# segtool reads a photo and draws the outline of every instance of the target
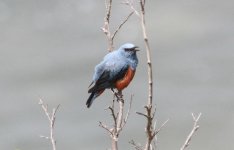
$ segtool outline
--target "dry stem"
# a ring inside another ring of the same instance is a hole
[[[146,107],[145,105],[146,113],[140,113],[138,112],[139,115],[145,116],[147,120],[146,129],[147,139],[144,150],[150,150],[152,146],[151,147],[151,143],[154,138],[156,134],[153,127],[153,121],[155,112],[156,111],[152,112],[153,94],[153,75],[151,59],[151,51],[147,34],[145,20],[145,0],[141,0],[139,1],[140,7],[140,12],[139,12],[134,8],[132,3],[130,0],[126,0],[124,3],[128,5],[133,12],[139,17],[140,17],[141,24],[143,36],[144,41],[147,55],[147,59],[148,77],[148,101]]]
[[[131,98],[128,110],[125,117],[124,116],[123,109],[124,111],[124,101],[122,96],[122,92],[121,91],[115,94],[117,99],[117,101],[119,105],[119,109],[117,113],[113,110],[115,110],[115,104],[114,106],[115,101],[114,99],[112,105],[107,108],[110,110],[111,114],[114,124],[112,128],[108,127],[108,126],[101,122],[99,122],[99,126],[105,129],[105,130],[109,132],[111,139],[112,143],[111,148],[113,150],[118,150],[118,138],[126,123],[129,115],[130,113],[131,106],[132,102],[132,95]]]
[[[145,45],[146,49],[147,56],[148,72],[148,85],[149,83],[148,90],[148,102],[146,107],[145,105],[146,110],[147,120],[146,131],[147,135],[147,139],[146,144],[144,149],[146,150],[150,150],[151,148],[151,143],[156,134],[154,130],[153,132],[153,126],[152,122],[154,118],[153,119],[154,115],[152,113],[152,109],[153,91],[153,75],[151,59],[151,50],[149,44],[148,38],[146,30],[145,19],[145,0],[140,0],[141,11],[140,12],[141,24],[143,35]]]
[[[49,121],[50,129],[50,136],[39,136],[46,139],[49,139],[51,142],[53,150],[56,150],[56,141],[54,137],[54,128],[56,116],[56,113],[60,105],[59,105],[55,108],[53,108],[51,115],[48,111],[48,105],[44,104],[45,103],[41,100],[43,99],[39,99],[39,106],[40,104],[42,108]]]
[[[200,112],[196,118],[192,112],[193,121],[194,121],[193,127],[190,133],[187,137],[185,141],[185,142],[180,149],[181,150],[183,150],[187,148],[188,147],[192,137],[199,128],[198,122],[200,118],[201,114]]]
[[[107,0],[105,1],[106,9],[106,15],[104,19],[104,24],[102,28],[101,28],[105,35],[106,35],[108,43],[108,52],[113,51],[114,47],[114,39],[116,35],[120,30],[125,23],[127,22],[134,12],[133,11],[130,13],[129,14],[123,21],[116,29],[113,33],[111,33],[110,28],[110,20],[111,14],[112,4],[112,0]]]

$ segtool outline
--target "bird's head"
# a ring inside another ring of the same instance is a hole
[[[127,44],[122,45],[119,49],[124,56],[129,57],[136,56],[136,52],[140,50],[136,48],[138,48],[138,46],[134,46],[136,45],[129,43],[125,43]]]

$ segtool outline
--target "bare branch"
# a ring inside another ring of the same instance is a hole
[[[118,27],[113,34],[112,33],[111,39],[114,40],[114,38],[117,33],[121,28],[128,20],[132,15],[134,12],[131,12],[125,19]]]
[[[112,134],[111,128],[110,130],[106,125],[99,121],[99,126],[103,128],[110,133],[111,136]]]
[[[168,118],[156,131],[155,129],[153,136],[156,136],[160,131],[166,124],[169,120]]]
[[[145,114],[140,112],[135,112],[139,115],[141,115],[147,118],[149,117]]]
[[[59,105],[55,108],[53,108],[51,115],[48,111],[48,106],[46,103],[45,105],[42,99],[39,99],[39,106],[40,104],[42,108],[49,121],[50,127],[50,136],[46,137],[48,136],[41,136],[43,135],[39,136],[46,139],[49,139],[51,142],[53,150],[56,150],[56,141],[54,137],[54,128],[56,116],[56,113],[60,105]]]
[[[106,15],[104,19],[104,24],[102,28],[101,28],[105,35],[106,35],[108,42],[108,51],[112,51],[113,49],[113,40],[111,38],[111,34],[109,25],[110,21],[111,12],[112,4],[112,0],[105,0],[106,11]]]
[[[99,122],[99,126],[103,128],[109,132],[112,142],[112,150],[118,150],[118,139],[119,135],[127,121],[131,106],[131,101],[130,104],[129,109],[127,113],[125,119],[123,114],[124,106],[124,101],[123,96],[121,91],[120,91],[117,93],[116,94],[113,90],[115,96],[116,96],[118,104],[119,104],[118,108],[119,108],[118,112],[115,112],[115,107],[114,102],[115,104],[115,99],[113,99],[112,105],[108,107],[111,113],[113,121],[114,121],[114,127],[112,128],[107,127],[106,125],[101,122]],[[131,98],[132,100],[132,97]]]
[[[106,0],[105,2],[106,8],[106,12],[107,10],[105,19],[109,24],[110,20],[111,12],[112,4],[112,0],[108,0],[110,2],[106,2],[108,1]]]
[[[136,150],[143,150],[142,146],[141,146],[137,144],[136,144],[132,139],[129,143],[133,145]]]
[[[200,112],[197,117],[193,115],[195,114],[192,113],[193,120],[194,122],[193,127],[190,133],[186,139],[185,142],[180,149],[181,150],[183,150],[187,148],[188,147],[192,137],[199,128],[198,122],[200,118],[201,114]]]
[[[101,28],[105,35],[106,35],[108,43],[108,50],[109,52],[113,50],[114,48],[114,39],[116,35],[125,23],[127,22],[134,12],[131,12],[123,21],[117,28],[112,35],[112,32],[111,34],[110,27],[110,20],[111,14],[112,4],[112,0],[106,0],[105,2],[106,10],[106,14],[104,20],[104,24],[102,28]]]
[[[119,93],[119,98],[121,98],[117,100],[119,104],[119,111],[117,121],[117,135],[119,135],[119,134],[122,129],[123,115],[124,102],[123,98],[122,91],[119,91],[118,95]]]
[[[133,98],[133,95],[131,95],[129,106],[126,116],[124,120],[124,122],[122,128],[124,127],[128,119],[130,112]]]
[[[131,1],[129,0],[125,0],[125,1],[121,3],[125,4],[130,7],[131,10],[139,17],[140,17],[140,15],[138,11],[134,8],[132,0]]]
[[[117,121],[116,116],[114,110],[114,105],[113,103],[112,107],[109,106],[108,108],[110,109],[112,117],[113,117],[114,124],[115,128],[117,126],[117,122],[115,121]],[[112,102],[114,103],[114,101]]]
[[[151,143],[155,135],[155,131],[153,130],[153,126],[152,122],[154,118],[156,109],[156,107],[153,113],[152,111],[153,95],[153,70],[151,60],[151,51],[147,34],[145,20],[145,6],[146,0],[139,0],[140,10],[139,12],[134,8],[133,3],[131,0],[126,0],[123,3],[129,6],[131,10],[133,10],[138,17],[140,17],[140,20],[142,29],[143,37],[145,45],[147,57],[148,78],[148,101],[146,107],[145,105],[146,110],[146,114],[138,112],[136,113],[138,114],[146,117],[147,118],[146,129],[147,139],[146,144],[144,150],[148,150],[152,149],[152,145]]]

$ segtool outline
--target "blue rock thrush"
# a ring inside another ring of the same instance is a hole
[[[87,107],[89,108],[94,100],[96,98],[103,93],[105,89],[116,89],[119,91],[121,91],[129,85],[133,78],[138,64],[138,59],[136,53],[138,50],[139,52],[138,47],[130,43],[125,43],[127,44],[122,45],[119,49],[111,52],[106,55],[101,63],[100,63],[95,67],[95,71],[94,73],[92,82],[88,91],[88,93],[91,93],[86,103]]]

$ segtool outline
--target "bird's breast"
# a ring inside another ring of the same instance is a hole
[[[133,78],[135,73],[135,69],[134,71],[131,67],[129,67],[123,78],[116,81],[115,86],[119,91],[120,91],[127,87]]]

